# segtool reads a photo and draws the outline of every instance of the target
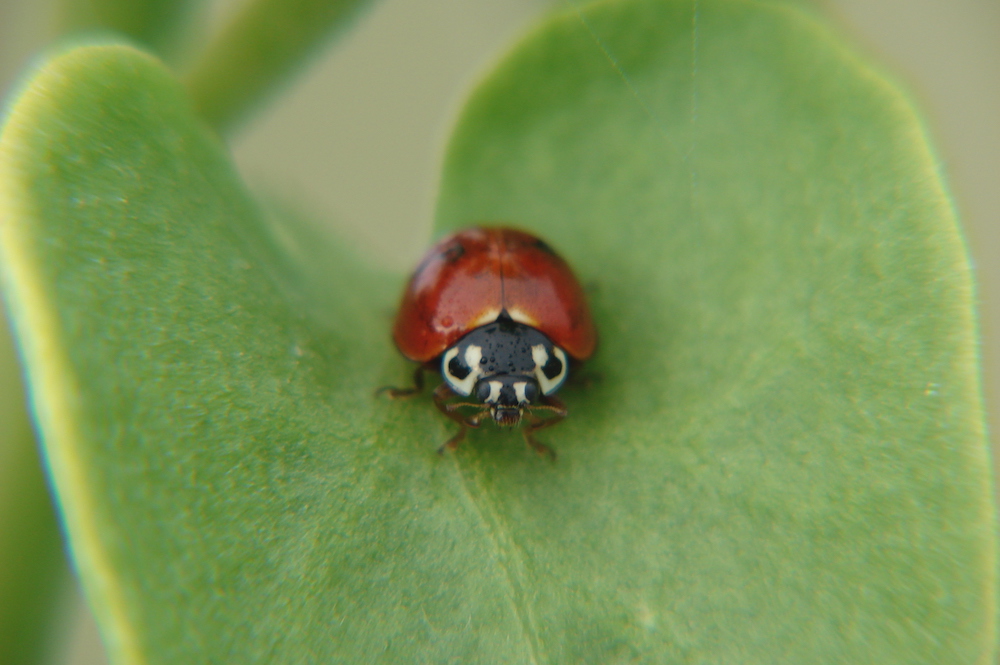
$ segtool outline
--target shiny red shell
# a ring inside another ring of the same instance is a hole
[[[569,266],[545,243],[533,235],[509,228],[470,228],[446,237],[429,250],[418,267],[405,290],[393,331],[395,343],[403,355],[413,361],[426,362],[437,357],[469,332],[496,319],[504,309],[513,320],[537,329],[574,359],[584,360],[591,356],[596,346],[597,335],[583,290]]]

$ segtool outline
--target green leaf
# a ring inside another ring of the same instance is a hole
[[[88,47],[57,57],[40,72],[15,106],[0,141],[4,260],[11,307],[30,377],[34,406],[81,578],[116,662],[260,661],[264,653],[330,652],[336,645],[323,621],[335,622],[346,598],[319,592],[351,572],[357,549],[338,544],[378,513],[363,501],[384,478],[378,469],[406,467],[411,440],[381,446],[397,454],[374,464],[371,389],[372,359],[391,357],[384,315],[358,296],[341,295],[330,309],[314,316],[288,284],[290,273],[270,250],[274,236],[246,196],[217,140],[196,116],[175,80],[155,61],[128,47]],[[377,280],[334,253],[324,274],[331,292],[377,293]],[[406,511],[383,507],[397,514],[383,529],[407,528]],[[301,640],[306,617],[324,618]],[[367,482],[358,477],[358,469],[369,469]],[[373,581],[356,574],[359,586]],[[296,238],[283,229],[282,242]]]
[[[210,41],[186,77],[187,85],[198,109],[212,125],[224,132],[230,130],[247,116],[250,110],[271,93],[337,32],[342,32],[344,28],[359,12],[367,0],[252,0],[225,28]]]
[[[956,225],[916,117],[899,94],[794,10],[751,3],[610,2],[555,18],[526,40],[475,93],[450,148],[440,202],[442,228],[500,219],[539,230],[571,260],[589,285],[602,338],[590,385],[565,390],[572,417],[542,438],[561,453],[554,466],[528,452],[515,434],[482,429],[456,454],[440,459],[432,451],[454,431],[424,398],[400,404],[372,398],[373,388],[409,374],[387,340],[398,281],[381,276],[286,215],[278,223],[252,205],[218,143],[168,73],[147,57],[127,47],[90,47],[47,63],[16,105],[0,140],[0,230],[8,296],[28,369],[34,405],[76,560],[113,657],[122,662],[512,662],[968,663],[987,660],[993,647],[995,551],[975,359],[969,274]]]

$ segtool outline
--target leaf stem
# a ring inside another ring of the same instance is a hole
[[[190,21],[195,3],[190,0],[60,0],[59,5],[59,27],[61,33],[95,29],[107,29],[122,33],[165,57],[174,55],[181,36]]]
[[[246,116],[251,108],[274,89],[276,85],[301,64],[334,32],[349,22],[367,0],[251,0],[248,6],[211,40],[184,78],[196,106],[206,120],[221,132],[229,131]]]

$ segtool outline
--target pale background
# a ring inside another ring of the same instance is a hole
[[[376,263],[401,272],[416,260],[428,239],[443,142],[468,87],[544,10],[570,6],[568,0],[384,0],[375,4],[344,38],[323,52],[308,70],[247,125],[233,147],[238,165],[252,186],[301,201],[314,217],[329,221]],[[987,407],[995,424],[1000,414],[1000,264],[995,257],[1000,246],[1000,0],[817,0],[817,7],[850,39],[905,87],[924,111],[966,230],[979,287]],[[0,89],[7,89],[38,47],[50,36],[52,7],[50,1],[0,0]],[[54,649],[53,664],[98,665],[105,661],[95,627],[84,605],[74,593],[65,599],[65,627]],[[213,12],[212,20],[223,21],[234,0],[225,0]],[[2,357],[0,372],[13,371],[9,358]],[[11,412],[9,404],[0,406],[0,419]],[[0,356],[8,354],[0,338]]]

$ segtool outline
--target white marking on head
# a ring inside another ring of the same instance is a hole
[[[499,381],[491,381],[487,383],[490,387],[490,393],[485,401],[488,403],[495,403],[499,400],[500,394],[502,387],[502,383]]]
[[[514,391],[519,404],[523,404],[528,402],[525,392],[527,382],[520,381],[513,384]]]
[[[466,364],[475,371],[479,369],[482,356],[482,347],[473,344],[470,344],[467,348],[464,357]]]
[[[532,356],[535,366],[535,371],[538,371],[541,367],[545,365],[548,360],[548,354],[543,344],[533,345],[531,349]]]
[[[544,373],[543,368],[549,361],[549,356],[544,345],[539,344],[532,346],[532,357],[535,363],[534,375],[537,379],[543,395],[549,395],[556,391],[566,379],[568,365],[565,353],[558,346],[553,346],[552,350],[556,360],[558,360],[561,366],[559,372],[554,377],[550,378]]]
[[[463,396],[469,396],[477,380],[483,373],[480,364],[480,360],[482,356],[482,351],[480,347],[471,344],[466,350],[463,358],[470,371],[468,375],[460,379],[451,372],[450,363],[458,356],[459,350],[457,346],[448,350],[442,358],[441,372],[446,382],[453,391]]]

